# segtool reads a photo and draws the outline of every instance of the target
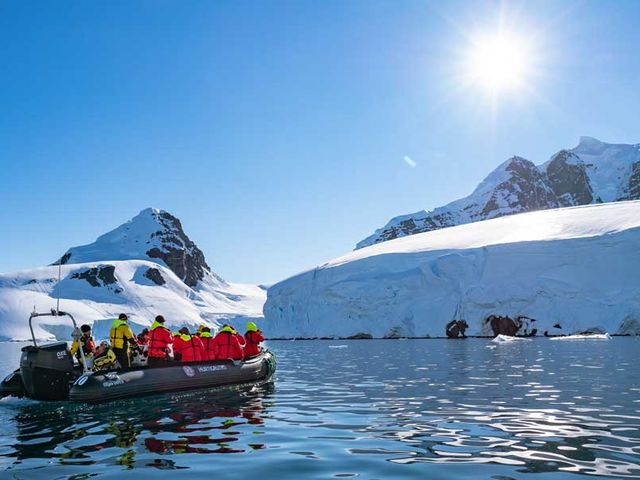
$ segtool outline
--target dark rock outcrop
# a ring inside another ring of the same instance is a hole
[[[161,211],[156,214],[159,223],[166,228],[151,235],[161,241],[162,247],[154,247],[145,253],[151,258],[160,258],[186,285],[193,287],[211,270],[207,264],[203,253],[188,236],[184,233],[180,220],[167,212]]]
[[[453,320],[445,326],[445,333],[448,338],[456,338],[460,337],[464,338],[466,337],[465,332],[469,327],[467,322],[464,320]]]
[[[628,200],[640,200],[640,161],[637,162],[633,163],[630,177],[629,182],[629,188],[628,186],[629,195]]]
[[[89,268],[71,275],[71,279],[79,279],[87,281],[90,285],[94,287],[109,286],[117,283],[117,279],[115,276],[115,266],[111,265],[103,265],[93,268]]]
[[[370,333],[361,332],[345,338],[352,340],[360,340],[373,339],[373,337]]]
[[[71,256],[71,252],[67,252],[58,260],[54,263],[55,265],[60,264],[64,265],[65,264],[68,262]]]
[[[554,156],[547,166],[547,175],[549,184],[559,201],[560,206],[570,206],[590,204],[594,201],[594,196],[584,164],[577,155],[566,150],[563,150]]]
[[[529,337],[536,336],[538,330],[532,326],[536,321],[536,319],[521,315],[518,316],[513,319],[509,316],[495,315],[491,314],[483,321],[490,326],[493,332],[494,337],[499,335],[512,336],[522,336]]]
[[[545,177],[532,162],[520,157],[512,157],[504,169],[511,174],[509,179],[498,184],[493,191],[488,201],[480,212],[479,217],[483,219],[494,218],[505,215],[542,209],[558,206],[558,201],[556,195],[548,185]]]
[[[511,336],[515,336],[521,327],[522,323],[507,316],[491,315],[484,320],[490,325],[494,335],[494,337],[500,335]]]
[[[164,285],[166,282],[160,271],[156,268],[149,268],[145,271],[144,276],[159,286]]]
[[[402,338],[404,337],[403,332],[401,327],[397,326],[396,327],[392,327],[384,336],[383,338],[388,339],[397,339]]]
[[[380,236],[380,241],[385,241],[406,236],[456,225],[456,219],[451,213],[437,213],[427,214],[423,211],[424,215],[417,214],[414,216],[401,220],[395,225],[389,225],[378,232]]]

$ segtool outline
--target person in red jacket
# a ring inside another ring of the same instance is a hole
[[[174,341],[173,346],[175,359],[179,360],[183,363],[190,362],[195,362],[202,361],[204,357],[204,347],[201,339],[197,336],[190,334],[187,327],[184,327],[179,330],[178,335],[174,336]]]
[[[217,350],[216,355],[216,359],[224,359],[241,360],[244,356],[243,349],[233,329],[228,325],[224,325],[218,334],[214,338],[213,342]]]
[[[262,333],[254,322],[249,322],[247,325],[247,330],[244,336],[246,343],[244,349],[244,359],[255,356],[259,354],[261,349],[259,344],[264,341],[264,337]]]
[[[149,344],[149,330],[148,328],[144,328],[137,336],[137,341],[139,346],[144,346]]]
[[[202,326],[199,330],[199,337],[203,344],[204,350],[204,355],[203,360],[215,360],[216,358],[217,347],[214,341],[214,338],[210,332],[210,327]]]
[[[233,325],[229,325],[229,326],[233,332],[233,333],[238,340],[238,342],[244,351],[244,345],[245,347],[246,343],[243,336],[239,333],[238,332]]]
[[[239,343],[243,350],[244,350],[246,343],[244,336],[237,331],[232,325],[231,328],[233,332],[233,333],[236,337],[237,338]]]
[[[149,357],[148,364],[150,367],[165,366],[169,359],[169,348],[173,343],[173,337],[170,330],[164,326],[165,320],[162,315],[158,315],[151,327],[149,332],[148,353]]]

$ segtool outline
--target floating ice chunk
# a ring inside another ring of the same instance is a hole
[[[499,335],[493,339],[492,338],[492,342],[500,344],[505,343],[509,343],[517,341],[527,341],[531,339],[526,339],[526,338],[501,335]]]
[[[610,334],[606,333],[604,334],[592,334],[572,335],[560,337],[553,337],[549,339],[553,340],[611,340]]]

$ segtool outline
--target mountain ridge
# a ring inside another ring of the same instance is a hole
[[[563,149],[551,156],[549,160],[539,165],[520,156],[513,156],[502,163],[482,180],[470,195],[428,211],[424,210],[394,217],[386,225],[358,243],[356,249],[397,238],[467,223],[531,211],[607,202],[640,199],[640,144],[609,144],[591,137],[581,137],[578,145],[572,149]]]
[[[126,312],[137,329],[150,325],[156,314],[163,314],[171,327],[204,323],[215,328],[220,322],[229,323],[261,319],[266,292],[259,286],[227,282],[211,270],[203,253],[185,232],[179,219],[166,211],[147,207],[130,220],[100,236],[92,243],[70,248],[55,262],[48,266],[0,275],[0,339],[26,339],[31,336],[25,321],[33,307],[45,312],[55,305],[56,298],[60,296],[61,309],[72,313],[78,322],[92,324],[98,335],[105,334],[111,318],[122,312]],[[68,338],[69,328],[60,317],[43,317],[35,328],[38,338]]]

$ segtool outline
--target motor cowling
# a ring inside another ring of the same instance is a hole
[[[27,396],[34,399],[43,400],[62,400],[68,398],[70,384],[74,378],[74,362],[67,348],[66,342],[58,342],[41,346],[29,346],[23,347],[20,365],[20,372]]]

